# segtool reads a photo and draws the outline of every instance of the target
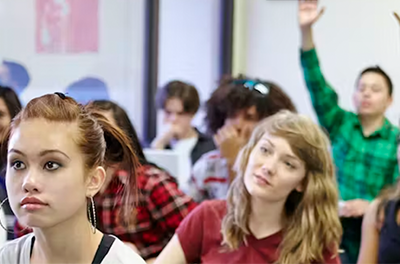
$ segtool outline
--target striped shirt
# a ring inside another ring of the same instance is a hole
[[[190,190],[188,194],[196,201],[199,202],[206,200],[213,199],[225,199],[229,188],[230,183],[229,178],[229,169],[225,158],[223,158],[218,150],[214,150],[204,154],[195,164],[192,170],[192,175],[190,181]]]

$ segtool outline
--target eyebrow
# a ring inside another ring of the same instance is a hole
[[[285,154],[285,157],[292,159],[293,159],[300,162],[300,159],[296,156],[289,154]],[[273,147],[275,147],[275,146],[270,140],[266,138],[262,138],[262,140],[268,143]]]
[[[60,154],[64,156],[70,160],[70,157],[63,152],[58,150],[52,149],[48,150],[44,150],[39,153],[39,156],[44,156],[48,154],[55,153],[56,153]],[[7,152],[10,153],[16,153],[21,155],[25,157],[27,156],[21,151],[17,149],[11,149]]]
[[[262,140],[263,141],[270,144],[273,148],[274,147],[276,146],[268,139],[263,137]]]
[[[300,162],[300,159],[298,157],[288,154],[284,155],[288,158],[295,160]]]

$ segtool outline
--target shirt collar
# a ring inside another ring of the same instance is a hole
[[[386,117],[384,120],[384,121],[383,125],[377,130],[370,135],[369,134],[368,138],[373,137],[380,137],[385,139],[389,138],[392,127],[392,125]],[[362,128],[359,118],[355,118],[354,121],[354,127],[356,127],[362,131]]]

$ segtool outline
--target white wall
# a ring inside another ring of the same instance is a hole
[[[195,85],[199,92],[202,103],[207,100],[211,92],[216,88],[219,78],[220,42],[221,0],[162,0],[160,3],[160,19],[159,27],[160,31],[159,42],[159,73],[158,80],[159,88],[174,79],[178,79],[189,82]],[[194,125],[198,126],[203,124],[204,112],[200,111],[195,118]],[[162,130],[161,114],[159,115],[158,122],[158,132]]]
[[[325,77],[335,88],[339,94],[341,104],[344,108],[354,110],[351,96],[357,76],[362,69],[368,66],[379,65],[389,74],[395,86],[394,91],[394,106],[400,102],[400,29],[392,15],[393,10],[400,12],[400,4],[398,0],[351,0],[341,1],[323,0],[319,3],[326,8],[325,13],[315,27],[314,37]],[[246,73],[252,76],[273,80],[282,85],[292,98],[300,111],[315,117],[303,79],[299,59],[299,32],[297,22],[297,1],[246,0],[247,4],[247,30],[243,37],[247,39]],[[398,107],[392,106],[388,111],[387,116],[395,124],[399,124],[400,111]]]
[[[128,1],[124,0],[99,0],[99,53],[75,54],[37,54],[35,50],[35,1],[17,0],[0,0],[0,56],[9,59],[23,62],[27,67],[31,76],[31,83],[22,96],[23,101],[27,102],[32,98],[43,94],[58,91],[63,91],[68,84],[85,76],[92,75],[102,78],[108,84],[112,99],[123,106],[128,112],[139,134],[142,135],[143,119],[142,103],[143,91],[143,67],[145,15],[145,0]]]

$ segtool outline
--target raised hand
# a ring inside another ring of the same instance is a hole
[[[319,10],[318,9],[318,0],[299,0],[298,16],[299,24],[300,28],[305,29],[307,29],[311,27],[322,15],[324,11],[324,7]]]

